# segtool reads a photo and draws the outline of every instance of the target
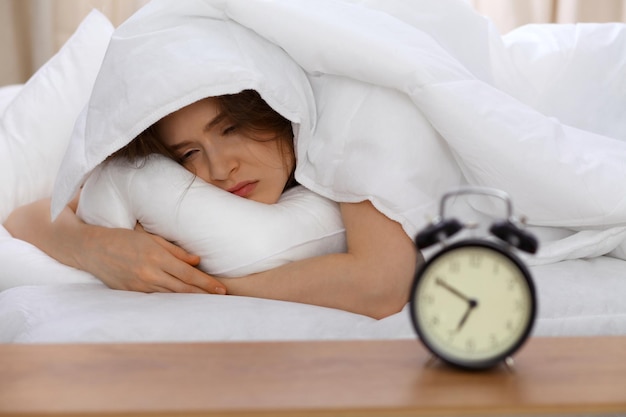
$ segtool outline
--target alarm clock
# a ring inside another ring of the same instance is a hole
[[[482,187],[464,187],[444,194],[441,200],[439,214],[426,228],[416,235],[415,244],[421,250],[439,243],[440,247],[416,270],[409,300],[411,320],[419,339],[435,357],[450,365],[470,370],[483,370],[504,362],[508,364],[512,355],[522,346],[529,336],[535,320],[537,303],[533,281],[529,270],[514,251],[535,253],[538,246],[536,238],[530,233],[522,228],[523,224],[514,216],[510,197],[503,191]],[[468,226],[453,218],[446,219],[444,213],[447,200],[453,196],[473,194],[495,197],[504,201],[507,212],[506,218],[492,224],[486,237],[461,238],[451,242],[453,236]]]

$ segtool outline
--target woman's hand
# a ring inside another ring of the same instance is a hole
[[[217,294],[226,294],[226,287],[215,279],[196,268],[200,261],[198,256],[190,254],[181,248],[162,238],[148,233],[138,224],[135,231],[124,229],[113,229],[93,227],[85,241],[86,250],[77,261],[83,269],[89,271],[111,288],[144,292],[212,293]]]
[[[214,278],[195,268],[199,261],[198,257],[190,254],[173,244],[159,237],[137,230],[103,228],[85,224],[75,214],[75,202],[64,210],[53,224],[50,220],[50,200],[46,199],[16,209],[4,223],[5,228],[16,238],[29,242],[60,262],[91,273],[111,288],[148,292],[184,292],[226,294],[226,287]]]

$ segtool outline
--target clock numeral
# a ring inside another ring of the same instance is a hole
[[[482,261],[482,257],[478,254],[471,254],[470,257],[469,262],[470,266],[477,268],[481,266]]]
[[[491,333],[493,334],[490,334],[490,338],[489,338],[491,346],[492,347],[494,348],[498,346],[498,340],[495,334]]]
[[[496,275],[499,273],[500,269],[500,263],[496,262],[497,263],[494,263],[492,272],[495,276]]]
[[[465,345],[467,351],[469,352],[473,352],[475,349],[475,342],[473,338],[470,338],[466,340]]]
[[[423,300],[422,301],[428,305],[431,305],[435,303],[435,297],[431,294],[426,294],[423,298]]]
[[[432,327],[436,327],[440,324],[440,320],[438,316],[432,316],[430,320],[429,319],[429,323]]]
[[[450,270],[450,272],[456,273],[460,271],[460,264],[458,261],[454,260],[455,261],[451,261],[449,266]]]
[[[515,289],[516,283],[517,283],[515,279],[512,278],[508,280],[507,284],[507,288],[509,291],[513,291]]]
[[[514,324],[511,320],[507,320],[505,326],[505,328],[509,331],[515,330],[514,329]]]

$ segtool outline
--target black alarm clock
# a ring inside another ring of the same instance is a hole
[[[514,252],[519,250],[534,254],[538,246],[536,238],[530,233],[522,228],[523,224],[514,216],[510,196],[499,190],[482,187],[464,187],[445,194],[441,199],[439,216],[417,235],[415,241],[417,247],[421,250],[439,243],[440,247],[424,264],[417,268],[410,295],[410,313],[413,325],[420,340],[435,357],[453,366],[471,370],[483,370],[503,362],[509,363],[511,357],[523,344],[529,336],[535,320],[537,304],[534,286],[530,271]],[[492,224],[489,229],[490,235],[483,238],[473,238],[461,239],[451,242],[451,238],[467,226],[453,218],[447,219],[444,214],[446,202],[450,197],[466,194],[477,194],[495,197],[504,201],[507,211],[507,217]]]

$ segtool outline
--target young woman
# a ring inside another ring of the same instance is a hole
[[[347,252],[320,256],[290,263],[271,270],[247,276],[220,280],[195,269],[200,259],[159,237],[147,234],[139,224],[135,231],[102,228],[81,222],[75,214],[77,202],[70,204],[54,223],[49,222],[49,199],[18,208],[5,222],[5,227],[14,237],[31,242],[61,262],[90,272],[112,288],[148,292],[200,292],[241,295],[299,302],[342,309],[379,318],[398,312],[406,303],[418,255],[413,243],[399,224],[383,215],[369,202],[341,203],[340,208],[346,231]],[[267,204],[276,203],[284,190],[294,184],[293,175],[295,161],[291,123],[271,109],[255,91],[247,90],[239,94],[204,99],[183,108],[165,117],[117,153],[114,157],[139,158],[151,153],[161,153],[176,160],[205,181],[241,197]]]

